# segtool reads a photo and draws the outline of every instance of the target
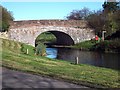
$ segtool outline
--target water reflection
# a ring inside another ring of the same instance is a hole
[[[46,49],[47,56],[45,57],[51,58],[55,58],[53,59],[57,58],[57,50],[58,52],[57,48],[46,48]]]
[[[46,56],[50,58],[55,58],[65,60],[70,62],[75,63],[75,58],[78,57],[79,59],[79,63],[86,64],[88,64],[96,66],[110,68],[114,69],[118,69],[119,63],[118,61],[120,57],[120,54],[108,53],[93,52],[87,51],[82,51],[73,49],[65,48],[47,48],[46,50],[48,55]]]

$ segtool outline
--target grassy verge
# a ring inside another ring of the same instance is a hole
[[[88,40],[90,41],[85,41],[77,44],[72,47],[73,48],[84,50],[91,50],[92,47],[96,44],[95,40]]]
[[[106,52],[115,52],[120,53],[120,39],[116,39],[118,40],[106,40],[96,44],[96,45],[93,46],[93,50],[101,51]]]
[[[32,51],[34,48],[28,45],[23,44],[16,42],[8,40],[2,39],[2,44],[3,48],[1,52],[0,52],[2,55],[2,66],[22,71],[33,73],[33,74],[44,75],[60,79],[69,80],[67,81],[79,84],[84,84],[88,86],[95,87],[99,87],[116,88],[120,88],[120,84],[119,77],[118,73],[120,73],[120,71],[118,71],[110,69],[97,67],[83,64],[77,65],[71,64],[68,62],[60,60],[52,59],[50,59],[43,57],[33,55],[32,52],[27,55],[28,54],[22,53],[24,52],[20,49],[24,47],[25,50],[25,47],[30,47]]]
[[[114,53],[112,52],[119,53],[120,53],[120,39],[116,40],[108,40],[97,42],[94,40],[87,41],[79,43],[71,47],[74,48],[84,50],[97,51],[106,52],[110,52]]]

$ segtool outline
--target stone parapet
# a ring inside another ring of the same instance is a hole
[[[11,27],[10,28],[24,27],[23,26],[25,27],[34,26],[56,26],[69,27],[82,28],[88,27],[87,22],[83,20],[26,20],[22,21],[17,21],[11,22]]]

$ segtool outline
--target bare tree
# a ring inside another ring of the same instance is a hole
[[[80,15],[79,10],[74,10],[70,13],[71,14],[67,16],[67,19],[69,20],[73,19],[71,20],[78,20],[82,19]]]
[[[79,20],[83,19],[81,20],[85,19],[92,13],[88,8],[84,7],[83,9],[79,10],[73,10],[67,17],[68,20],[74,19],[72,20]]]

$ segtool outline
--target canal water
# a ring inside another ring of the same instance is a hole
[[[120,54],[116,53],[118,54],[114,53],[106,53],[96,52],[86,51],[82,51],[74,49],[68,48],[46,48],[47,56],[45,57],[51,58],[63,60],[68,61],[72,63],[75,63],[76,59],[77,56],[78,58],[78,63],[81,64],[86,64],[102,67],[109,68],[118,70],[120,65],[119,61],[120,59]]]

